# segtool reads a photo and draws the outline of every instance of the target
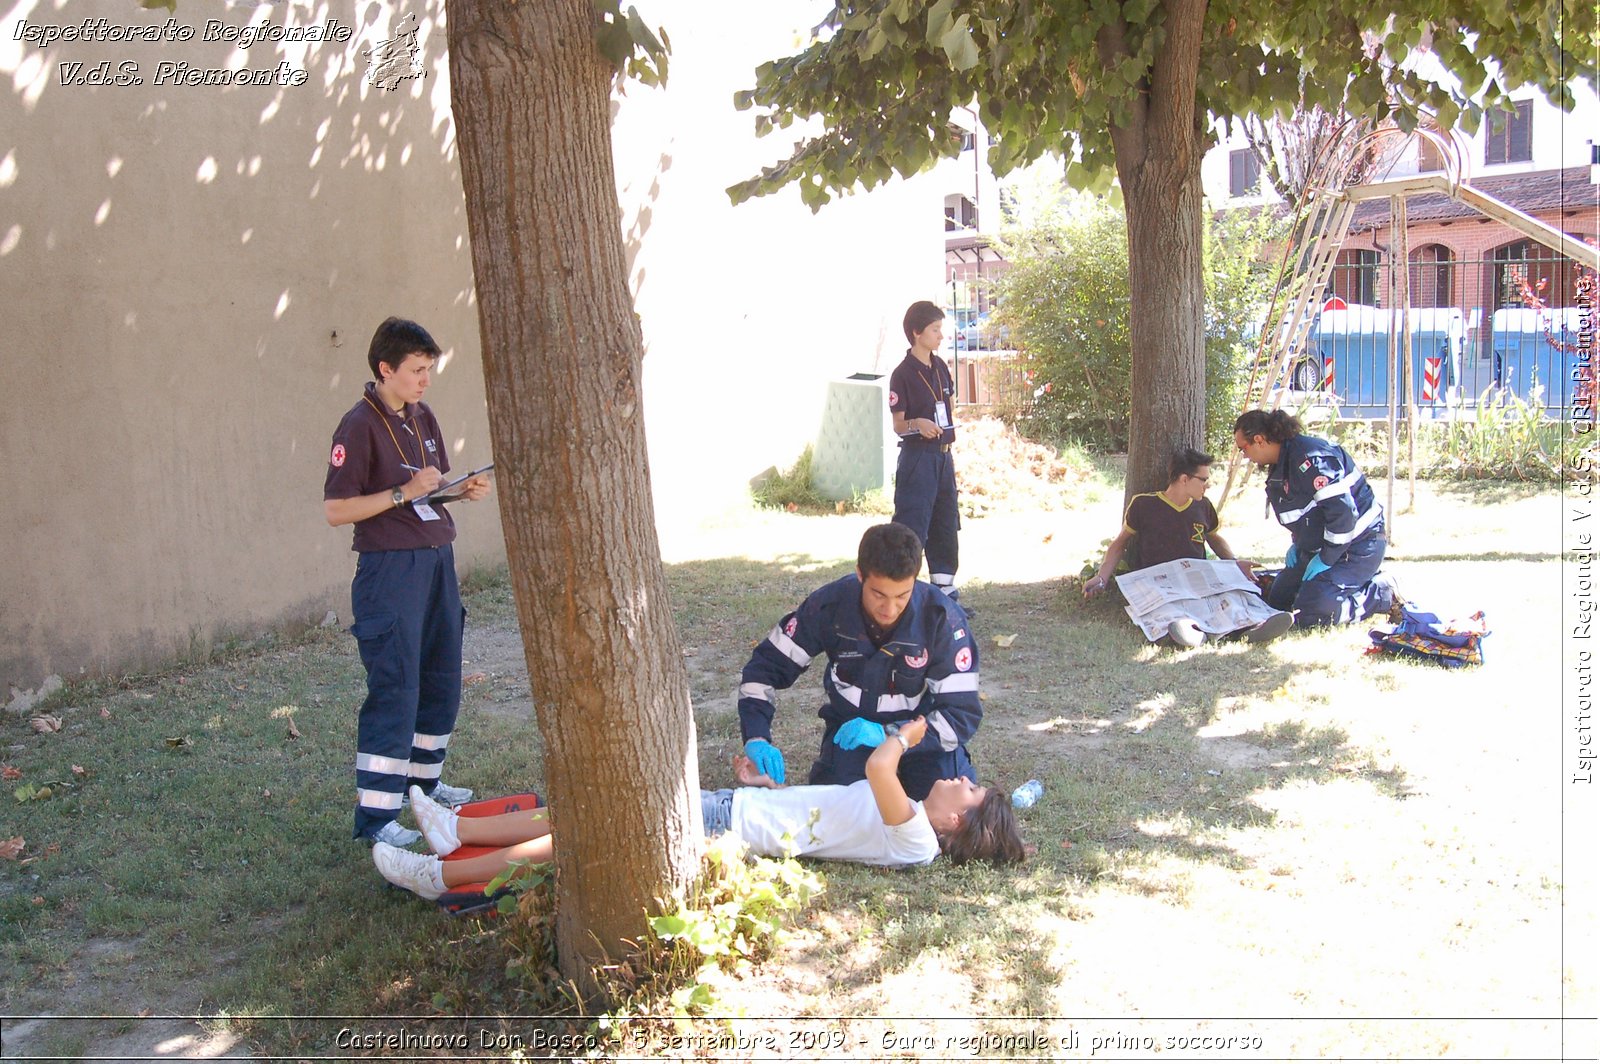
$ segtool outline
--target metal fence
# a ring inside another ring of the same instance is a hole
[[[1583,397],[1594,398],[1596,354],[1582,355],[1582,343],[1593,344],[1593,307],[1586,340],[1579,291],[1580,265],[1526,246],[1478,260],[1450,260],[1425,247],[1413,259],[1408,285],[1413,297],[1404,316],[1386,305],[1392,279],[1377,253],[1346,252],[1330,280],[1326,301],[1290,371],[1290,391],[1334,407],[1341,418],[1387,418],[1392,390],[1401,416],[1406,416],[1405,368],[1393,348],[1403,321],[1411,336],[1411,396],[1422,419],[1468,416],[1481,399],[1521,399],[1558,418]],[[958,403],[995,413],[1024,413],[1035,397],[1022,360],[974,308],[957,307],[946,352],[955,372]],[[1544,307],[1528,306],[1530,295]]]
[[[1326,304],[1313,324],[1305,348],[1292,366],[1291,389],[1324,397],[1345,418],[1387,417],[1392,392],[1402,412],[1407,400],[1404,375],[1402,327],[1411,335],[1410,397],[1422,418],[1450,417],[1484,399],[1519,398],[1557,417],[1583,394],[1593,395],[1593,358],[1580,356],[1584,322],[1578,294],[1580,267],[1568,260],[1521,254],[1474,260],[1413,260],[1409,282],[1412,303],[1405,314],[1384,305],[1389,287],[1386,269],[1376,260],[1336,265]]]

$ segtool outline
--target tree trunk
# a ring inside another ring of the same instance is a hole
[[[471,240],[499,501],[538,724],[547,744],[546,783],[557,848],[557,942],[562,973],[592,993],[591,966],[643,932],[645,911],[695,875],[700,831],[695,727],[655,531],[640,394],[641,335],[627,287],[609,130],[611,70],[595,46],[591,0],[450,0],[447,8],[452,96]]]
[[[1130,121],[1111,130],[1126,214],[1129,249],[1131,372],[1130,440],[1125,499],[1166,486],[1170,454],[1180,447],[1205,447],[1205,373],[1202,158],[1204,151],[1203,130],[1196,113],[1195,89],[1206,0],[1165,0],[1164,38],[1147,79],[1129,108]],[[1101,53],[1113,61],[1127,50],[1123,36],[1111,28],[1100,36]]]

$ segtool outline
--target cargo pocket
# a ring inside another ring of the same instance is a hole
[[[404,686],[404,673],[397,617],[390,614],[381,614],[358,621],[349,629],[358,642],[360,657],[367,672],[369,689],[400,688]]]

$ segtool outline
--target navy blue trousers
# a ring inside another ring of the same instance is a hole
[[[959,563],[958,532],[960,525],[954,467],[951,453],[938,447],[913,444],[901,447],[896,471],[894,520],[911,528],[923,543],[931,583],[947,592],[952,588]]]
[[[963,744],[953,751],[930,754],[908,751],[901,759],[897,773],[908,796],[917,801],[925,800],[934,783],[940,780],[963,777],[977,783],[977,776],[966,749]],[[832,741],[840,722],[827,722],[818,756],[810,771],[808,783],[813,785],[828,784],[847,785],[865,779],[865,765],[874,748],[860,747],[850,750],[842,750]]]
[[[397,817],[406,788],[413,783],[430,793],[438,782],[459,708],[462,670],[461,648],[465,614],[460,599],[451,545],[434,548],[360,553],[352,589],[353,633],[367,674],[367,695],[359,714],[357,734],[355,836],[369,836]]]
[[[1385,557],[1387,540],[1381,533],[1368,532],[1351,544],[1341,561],[1307,582],[1302,579],[1307,557],[1296,567],[1284,569],[1274,581],[1266,597],[1267,603],[1276,609],[1296,611],[1296,627],[1311,627],[1351,623],[1389,609],[1393,601],[1393,586],[1385,579],[1374,579]]]

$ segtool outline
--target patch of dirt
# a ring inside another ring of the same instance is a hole
[[[254,1056],[235,1034],[207,1029],[197,1015],[204,990],[199,983],[173,986],[134,1015],[105,1016],[104,992],[108,984],[120,982],[120,975],[106,975],[105,968],[124,968],[136,972],[141,945],[137,939],[90,939],[67,963],[72,971],[86,973],[84,978],[69,978],[50,995],[50,1013],[6,1021],[0,1061],[70,1055],[74,1058],[114,1061],[160,1059],[212,1059],[255,1060]],[[218,958],[218,964],[226,964],[229,958]]]

